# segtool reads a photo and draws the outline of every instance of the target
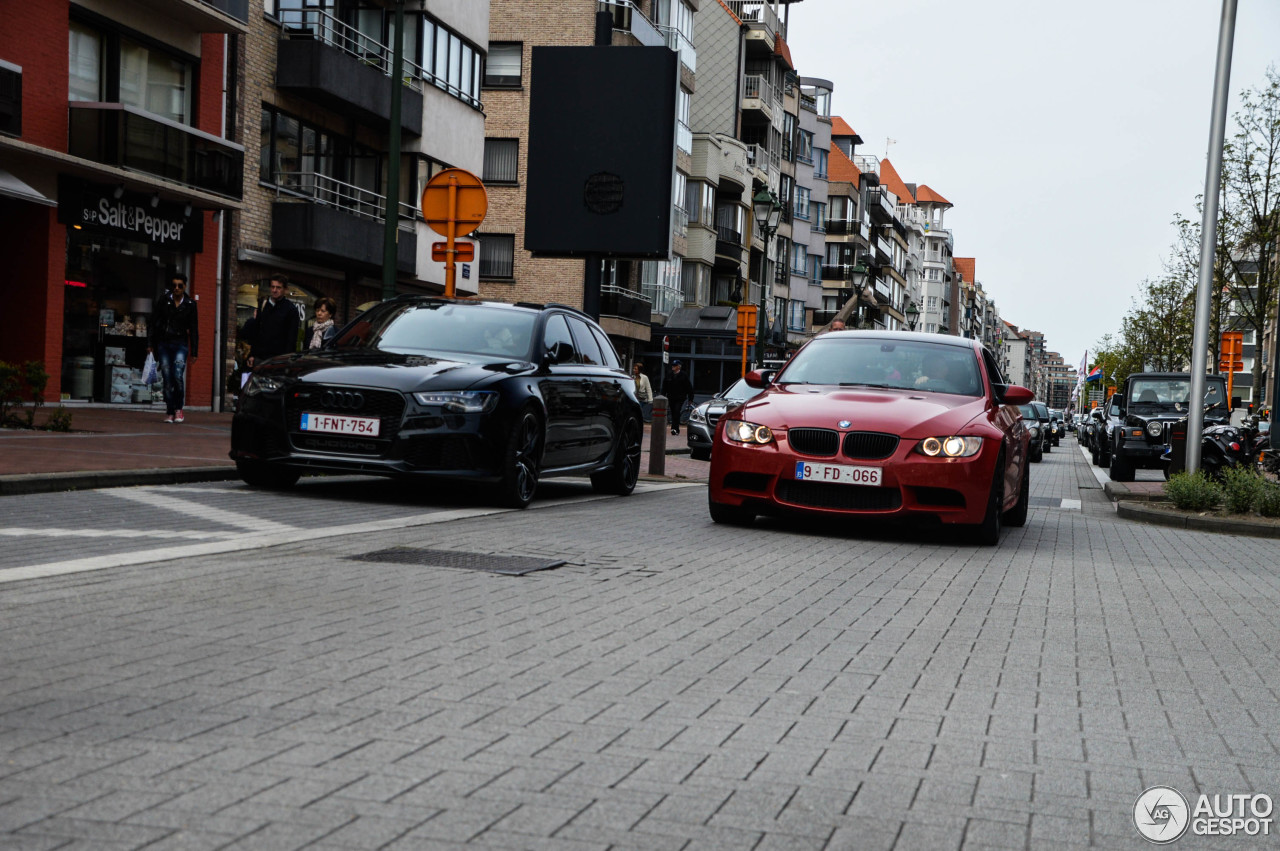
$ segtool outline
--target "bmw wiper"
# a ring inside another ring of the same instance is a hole
[[[879,389],[891,389],[889,385],[878,383],[856,382],[840,382],[839,386],[845,387],[848,386],[852,386],[867,387]]]

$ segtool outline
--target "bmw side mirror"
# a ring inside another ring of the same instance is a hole
[[[1004,404],[1013,405],[1022,405],[1031,402],[1035,397],[1033,392],[1027,388],[1019,385],[1010,384],[1008,385],[996,385],[998,400]]]
[[[750,371],[743,377],[748,386],[758,389],[765,389],[771,382],[775,373],[771,370],[765,370],[761,371]]]

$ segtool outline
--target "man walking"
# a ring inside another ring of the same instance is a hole
[[[684,405],[693,395],[693,390],[690,380],[683,372],[682,361],[677,359],[673,361],[670,375],[664,388],[669,401],[669,414],[671,418],[670,433],[677,436],[680,432],[681,418]]]
[[[253,321],[250,335],[251,349],[247,364],[251,368],[260,360],[297,351],[300,323],[297,306],[285,297],[288,281],[285,275],[277,273],[270,278],[269,298],[263,301]]]
[[[198,353],[198,322],[195,302],[186,294],[187,280],[185,275],[177,273],[172,276],[168,294],[163,298],[151,322],[148,352],[155,354],[163,386],[163,395],[166,406],[166,423],[184,423],[185,368],[188,358],[194,360]]]

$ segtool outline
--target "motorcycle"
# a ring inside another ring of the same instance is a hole
[[[1254,462],[1249,436],[1236,427],[1226,424],[1205,426],[1202,433],[1200,469],[1210,478],[1220,480],[1227,469],[1239,466],[1251,466]],[[1169,426],[1167,443],[1161,458],[1166,481],[1172,475],[1185,470],[1186,444],[1188,417],[1184,417]],[[1208,412],[1214,405],[1210,404],[1204,406],[1204,413]]]

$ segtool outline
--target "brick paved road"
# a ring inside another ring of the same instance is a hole
[[[367,539],[337,537],[269,549],[0,584],[0,847],[37,848],[600,848],[980,848],[1147,847],[1132,825],[1132,804],[1146,786],[1168,783],[1186,793],[1280,792],[1275,543],[1142,526],[1117,520],[1078,452],[1059,450],[1034,467],[1032,520],[994,549],[891,529],[851,532],[766,521],[747,531],[710,524],[701,486],[387,532]],[[564,558],[570,565],[517,578],[457,569],[348,561],[345,557],[392,545]],[[1228,837],[1215,847],[1248,849],[1266,842]],[[1214,847],[1189,835],[1177,847]]]

